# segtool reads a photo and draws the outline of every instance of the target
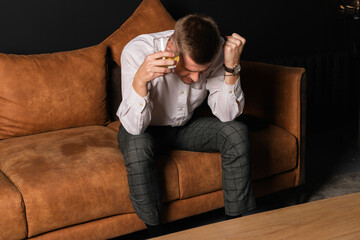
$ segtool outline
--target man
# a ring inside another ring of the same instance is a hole
[[[161,196],[155,162],[156,153],[164,149],[177,149],[202,152],[209,152],[220,151],[222,159],[223,183],[225,210],[227,218],[237,217],[256,206],[252,190],[249,161],[249,144],[247,128],[243,123],[233,120],[242,113],[244,105],[244,96],[240,83],[240,58],[245,42],[244,38],[235,33],[227,37],[225,42],[220,36],[217,25],[210,17],[197,15],[188,15],[178,20],[174,30],[150,34],[140,35],[128,43],[124,49],[121,57],[122,71],[122,93],[123,99],[117,112],[122,124],[119,130],[118,139],[120,148],[123,154],[128,176],[128,181],[130,192],[130,197],[137,215],[145,222],[151,234],[157,231],[161,225],[160,217],[161,207]],[[204,101],[207,95],[210,108],[216,117],[198,118],[191,118],[194,110]],[[166,46],[171,51],[153,52],[153,39],[158,37],[172,35]],[[180,57],[179,62],[166,58],[174,57],[174,49],[178,50]],[[165,66],[177,64],[175,69],[171,70]]]

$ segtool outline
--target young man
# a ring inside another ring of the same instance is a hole
[[[197,15],[188,15],[178,20],[174,30],[150,34],[140,35],[128,43],[124,49],[121,57],[122,71],[122,93],[123,99],[117,112],[122,124],[119,130],[118,139],[120,148],[123,153],[128,176],[128,182],[130,190],[130,197],[137,215],[146,223],[150,232],[161,224],[160,218],[161,206],[161,196],[155,162],[155,157],[160,150],[177,149],[202,152],[221,151],[225,213],[229,218],[240,216],[244,212],[254,208],[255,202],[252,190],[249,161],[249,144],[247,128],[243,123],[233,120],[242,113],[244,105],[244,96],[240,83],[240,58],[245,42],[244,38],[235,33],[227,37],[225,41],[221,38],[216,24],[210,17]],[[193,112],[205,99],[209,92],[208,103],[215,117],[191,119]],[[153,39],[168,35],[172,35],[167,44],[167,51],[153,53]],[[178,51],[180,58],[179,62],[165,58],[174,57],[174,51]],[[171,70],[165,66],[177,64],[175,69]]]

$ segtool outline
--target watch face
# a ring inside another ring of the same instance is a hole
[[[234,70],[233,75],[235,75],[239,73],[241,69],[241,67],[239,63],[238,65],[236,65],[234,69],[232,70]]]

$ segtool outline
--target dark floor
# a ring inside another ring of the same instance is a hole
[[[306,183],[301,190],[301,202],[305,203],[327,197],[334,197],[330,194],[324,190],[334,184],[330,179],[334,176],[341,176],[353,173],[360,173],[360,167],[359,134],[357,121],[339,128],[331,128],[331,130],[322,130],[307,134],[307,140]],[[171,233],[221,221],[224,221],[223,208],[200,215],[191,217],[174,222],[165,224],[164,228],[166,233]],[[296,204],[298,189],[290,189],[264,197],[257,199],[257,209],[246,214],[248,215],[271,210]],[[116,240],[123,240],[128,239],[135,240],[148,239],[147,230],[137,232],[116,238]],[[338,194],[345,194],[355,192],[360,192],[360,187],[348,189],[344,186],[347,192],[341,192]],[[341,189],[342,182],[338,180],[337,184],[341,184],[337,188]],[[319,195],[320,191],[326,192]]]

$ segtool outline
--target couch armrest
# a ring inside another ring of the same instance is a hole
[[[305,114],[305,85],[305,68],[288,67],[256,62],[242,61],[241,82],[245,95],[245,106],[244,113],[263,119],[286,130],[299,139],[301,135],[301,127],[303,114]]]
[[[267,121],[286,130],[290,133],[297,139],[298,147],[298,162],[297,171],[299,171],[297,175],[296,184],[302,184],[305,180],[305,149],[306,105],[306,77],[304,68],[290,67],[276,65],[257,62],[246,61],[242,61],[241,82],[245,95],[245,104],[244,113]]]

